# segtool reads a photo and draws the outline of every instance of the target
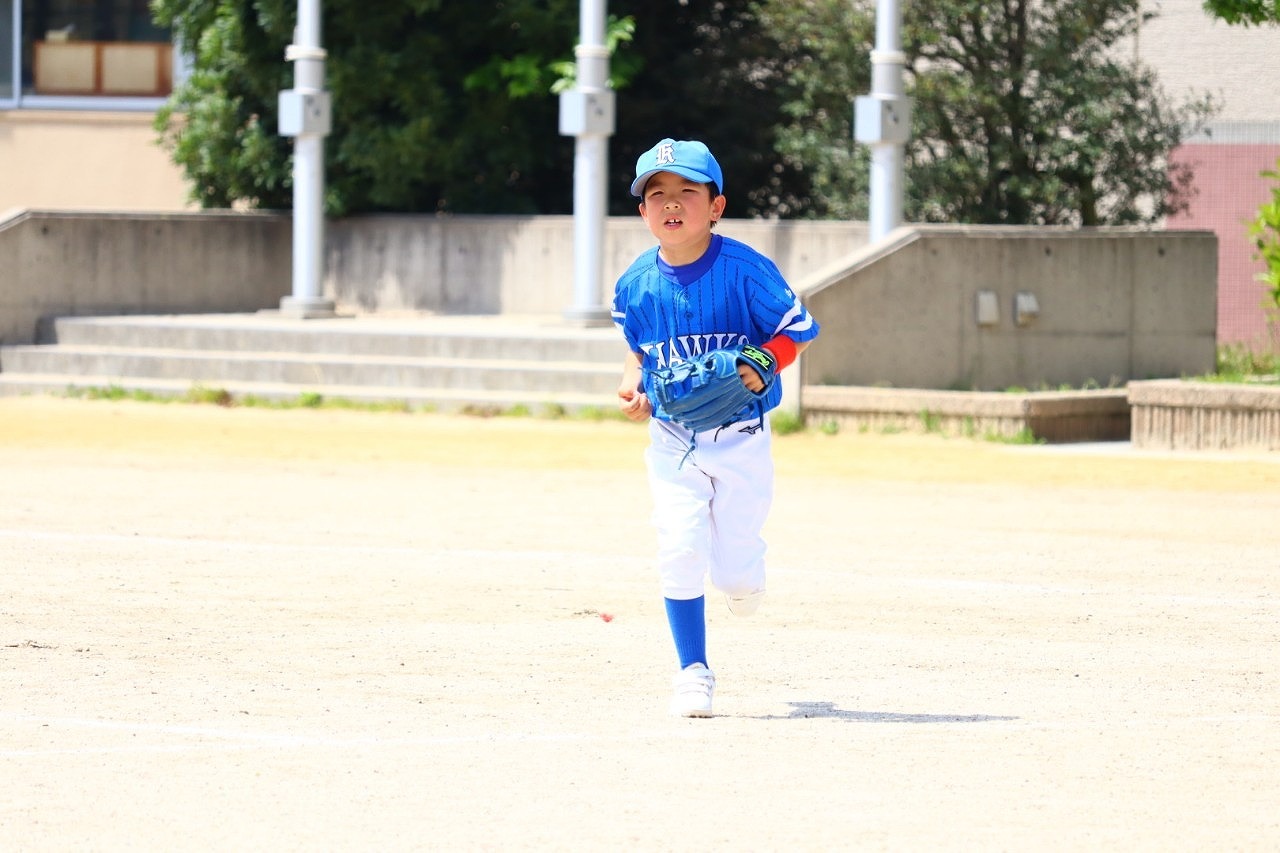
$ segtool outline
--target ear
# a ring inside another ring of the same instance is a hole
[[[727,201],[724,195],[718,195],[712,201],[710,209],[710,217],[713,222],[719,220],[723,215]]]

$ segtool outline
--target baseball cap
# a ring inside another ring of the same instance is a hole
[[[665,138],[638,158],[636,165],[636,177],[631,186],[632,196],[641,197],[646,183],[653,175],[663,171],[670,172],[700,183],[714,183],[721,194],[724,190],[722,170],[706,145],[698,141]]]

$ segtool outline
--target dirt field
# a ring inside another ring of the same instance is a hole
[[[0,850],[417,850],[442,849],[1277,850],[1280,841],[1280,458],[1146,454],[1116,447],[1012,447],[934,437],[859,435],[778,437],[778,496],[770,526],[770,594],[757,617],[739,621],[709,598],[710,657],[720,679],[714,720],[682,720],[665,715],[674,657],[649,556],[654,546],[641,455],[645,434],[637,425],[5,398],[0,411]]]

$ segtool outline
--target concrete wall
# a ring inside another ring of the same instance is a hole
[[[279,307],[280,299],[291,291],[291,220],[278,215],[223,213],[179,214],[111,214],[19,212],[0,216],[0,344],[30,343],[36,340],[40,321],[58,316],[150,313],[198,313],[243,312]]]
[[[325,294],[343,309],[358,312],[431,311],[441,313],[564,313],[573,299],[574,262],[572,216],[368,216],[336,221],[328,227]],[[784,274],[793,279],[867,244],[867,223],[723,220],[718,227],[719,233],[747,242],[774,259]],[[614,282],[640,253],[654,245],[654,239],[638,216],[608,218],[605,229],[600,304],[607,308]]]
[[[822,339],[805,355],[803,383],[985,390],[1113,382],[1209,372],[1215,363],[1216,237],[1207,232],[930,226],[901,228],[876,246],[865,246],[865,227],[857,223],[732,222],[722,229],[772,254],[823,325]],[[236,213],[88,214],[25,212],[0,219],[0,343],[30,343],[41,319],[59,315],[151,313],[235,313],[277,308],[291,289],[291,219],[284,215]],[[325,296],[375,314],[427,310],[439,313],[563,314],[572,298],[572,222],[570,217],[371,217],[331,224]],[[609,221],[604,289],[652,239],[637,219]],[[1041,314],[1025,328],[1013,323],[1012,303],[1020,290],[1036,295]],[[975,301],[983,289],[995,293],[999,321],[985,328],[976,322]]]
[[[1214,367],[1216,311],[1216,238],[1212,233],[1144,231],[1123,229],[1070,229],[922,226],[897,229],[888,238],[796,283],[809,307],[823,327],[821,339],[804,357],[804,385],[853,385],[996,391],[1019,385],[1026,388],[1121,384],[1128,380],[1205,373]],[[1013,304],[1019,291],[1035,295],[1039,316],[1021,328],[1014,323]],[[994,293],[999,317],[993,326],[979,326],[976,307],[980,290]]]
[[[32,110],[0,110],[0,211],[17,208],[66,209],[116,211],[177,211],[190,208],[187,183],[178,167],[171,162],[167,153],[157,145],[153,113]]]

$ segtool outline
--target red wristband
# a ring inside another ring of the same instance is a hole
[[[761,346],[775,357],[777,362],[776,371],[779,373],[794,362],[797,356],[797,348],[795,342],[788,336],[779,334]]]

